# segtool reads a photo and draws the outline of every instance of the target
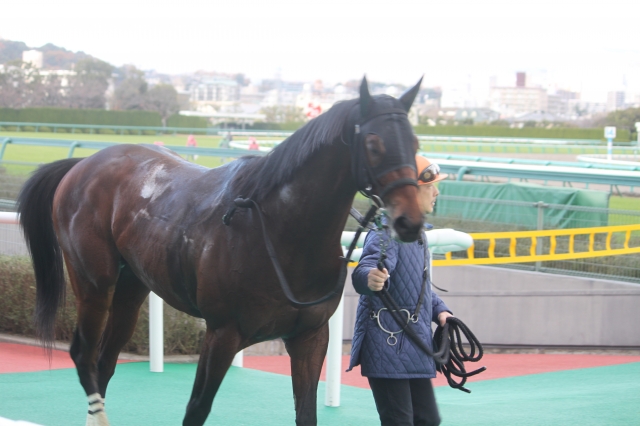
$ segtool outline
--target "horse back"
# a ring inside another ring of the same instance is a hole
[[[89,276],[104,274],[117,262],[116,267],[128,266],[143,283],[173,306],[193,315],[201,316],[197,305],[197,264],[207,240],[203,227],[215,208],[223,208],[224,189],[234,174],[230,169],[227,173],[194,165],[165,149],[153,146],[121,145],[103,150],[77,164],[62,180],[54,197],[53,209],[54,223],[61,246],[69,256],[76,255],[76,260],[87,268],[97,269],[104,267],[105,271],[96,270],[86,271]],[[103,262],[86,261],[95,256],[102,256]]]

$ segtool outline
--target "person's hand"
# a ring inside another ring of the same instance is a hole
[[[369,272],[367,285],[369,289],[375,292],[382,290],[385,282],[389,277],[387,269],[385,268],[381,271],[376,268],[372,268]]]
[[[446,323],[446,319],[453,316],[450,312],[444,311],[438,315],[438,321],[440,324],[443,328]]]

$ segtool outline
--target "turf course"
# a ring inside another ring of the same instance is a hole
[[[640,418],[640,362],[603,367],[591,368],[475,382],[470,395],[445,387],[435,388],[444,425],[505,425],[637,425]],[[107,411],[113,426],[176,425],[181,423],[195,373],[195,364],[167,364],[163,374],[149,373],[148,363],[129,363],[118,366],[107,396]],[[48,426],[64,426],[83,423],[86,415],[86,401],[73,368],[32,373],[4,374],[0,376],[0,417],[25,420]],[[290,376],[232,367],[229,371],[214,403],[213,410],[206,424],[230,426],[246,425],[277,426],[295,424]],[[318,413],[319,425],[379,425],[370,390],[342,386],[342,407],[330,408],[324,406],[324,382],[319,385]]]
[[[112,135],[90,134],[65,134],[43,133],[9,132],[0,132],[0,139],[7,137],[26,138],[43,138],[50,139],[92,141],[143,144],[149,144],[159,141],[166,145],[185,146],[187,135]],[[57,147],[8,145],[3,160],[44,163],[66,158],[68,153],[68,148]],[[218,148],[221,139],[219,136],[209,136],[197,135],[196,139],[199,147],[212,148]],[[194,162],[209,167],[218,167],[222,161],[216,157],[207,157],[201,156]],[[10,173],[19,174],[28,174],[33,168],[8,165],[6,167]],[[74,151],[74,157],[85,157],[94,154],[96,150],[79,148]]]

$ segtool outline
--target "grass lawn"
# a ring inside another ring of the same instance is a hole
[[[617,210],[640,211],[640,198],[634,197],[627,197],[615,196],[611,195],[609,202],[609,208],[612,209]],[[610,213],[608,219],[609,226],[626,225],[640,223],[640,217],[636,216],[623,215],[612,213]],[[635,238],[640,237],[640,231],[634,231],[632,234]],[[616,235],[617,239],[623,238],[623,235]]]
[[[2,131],[0,135],[0,140],[7,137],[26,138],[53,139],[67,141],[92,141],[122,143],[147,144],[159,141],[168,146],[186,146],[187,135],[120,135],[86,134],[27,132],[10,132]],[[37,163],[45,163],[66,158],[68,154],[68,148],[64,147],[32,146],[14,145],[8,144],[2,160]],[[215,136],[195,135],[199,147],[210,148],[218,147],[222,138],[221,136]],[[199,156],[195,163],[207,167],[216,167],[223,163],[223,158],[217,157]],[[8,164],[4,166],[10,174],[21,175],[30,173],[33,167]],[[96,150],[79,148],[74,151],[74,157],[86,157],[92,155]],[[282,140],[282,138],[272,138],[264,137],[258,141]]]
[[[77,140],[140,144],[161,141],[166,145],[185,146],[187,135],[120,135],[86,134],[27,132],[15,132],[1,131],[0,139],[8,137],[53,139],[69,141]],[[45,163],[68,157],[68,147],[26,146],[8,144],[2,160],[41,163]],[[640,211],[640,198],[632,197],[622,197],[612,195],[610,199],[609,208],[614,209]],[[516,145],[496,145],[494,150],[487,146],[470,146],[471,152],[519,152]],[[222,136],[215,136],[195,135],[199,147],[214,148],[219,146]],[[195,163],[208,167],[216,167],[222,164],[223,159],[218,157],[199,156]],[[26,175],[34,169],[30,166],[4,165],[9,174],[20,175]],[[97,152],[94,150],[79,148],[74,151],[74,157],[85,157]],[[610,218],[610,224],[625,224],[630,222],[628,220],[613,214]],[[436,151],[455,152],[445,145],[441,144]],[[283,138],[266,138],[260,138],[260,141],[268,142],[272,140],[279,140]],[[543,153],[543,147],[533,147],[534,152]],[[423,149],[432,146],[432,144],[422,143]],[[559,147],[556,149],[566,152],[566,148]],[[478,147],[482,151],[477,151]]]
[[[640,211],[640,198],[636,197],[627,197],[615,196],[611,195],[609,203],[609,208],[614,209],[629,210]]]
[[[561,146],[519,146],[515,144],[471,144],[449,143],[431,143],[421,142],[421,150],[431,152],[490,154],[490,153],[577,154],[591,154],[600,152],[597,148],[589,147],[569,148]],[[18,132],[0,131],[0,139],[6,137],[38,138],[66,140],[99,141],[123,143],[152,143],[156,141],[160,141],[167,145],[185,146],[187,135],[127,135],[85,134],[30,132]],[[3,159],[17,161],[46,162],[55,159],[66,158],[67,148],[34,147],[15,147],[8,145]],[[195,135],[199,147],[218,147],[222,136],[215,136]],[[208,161],[204,159],[195,162],[206,166],[213,167],[220,164],[220,158],[213,161]],[[77,149],[73,155],[80,157],[89,155],[96,151]],[[280,140],[283,138],[273,138],[263,137],[261,141]]]

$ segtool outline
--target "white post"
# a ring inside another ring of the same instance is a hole
[[[234,357],[231,365],[235,367],[243,367],[243,351],[239,351]]]
[[[150,372],[163,372],[164,352],[163,343],[163,300],[152,291],[149,295],[149,342],[150,364]]]
[[[604,135],[607,140],[607,160],[612,160],[612,144],[613,140],[616,136],[616,127],[612,126],[606,126],[604,129]]]
[[[325,399],[325,405],[331,407],[336,407],[340,406],[340,390],[342,366],[343,327],[344,299],[343,295],[337,309],[329,321],[329,343],[327,353],[326,388]]]

